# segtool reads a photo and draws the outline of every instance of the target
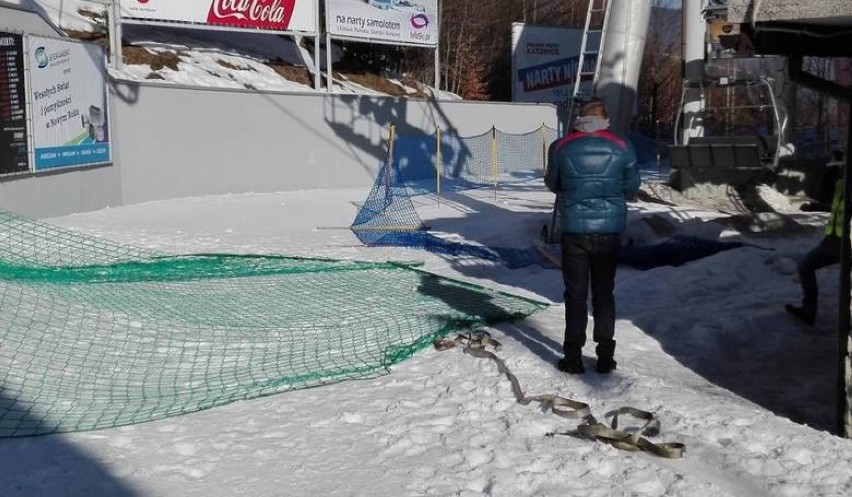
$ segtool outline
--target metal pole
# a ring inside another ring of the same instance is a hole
[[[118,0],[113,0],[115,1],[106,6],[108,36],[109,46],[109,66],[115,69],[115,54],[116,50],[115,35],[115,21],[114,2]]]
[[[115,42],[116,46],[115,57],[115,68],[120,69],[124,67],[124,55],[121,50],[122,27],[121,26],[121,4],[118,0],[114,0],[113,4],[115,7]]]
[[[850,359],[850,324],[852,320],[850,305],[852,301],[852,284],[850,272],[852,268],[852,254],[850,250],[852,246],[852,239],[850,229],[850,218],[852,218],[852,204],[850,200],[852,189],[852,171],[850,171],[849,146],[852,142],[852,121],[847,126],[847,145],[846,162],[844,172],[844,211],[841,262],[841,275],[839,294],[839,309],[837,367],[837,410],[838,432],[841,436],[852,437],[852,417],[847,390],[847,381],[852,382],[852,370],[846,370],[852,366]],[[852,116],[852,99],[848,105]]]
[[[796,108],[796,104],[798,97],[798,85],[793,83],[790,73],[789,58],[785,60],[783,72],[783,86],[780,93],[785,110],[785,118],[784,127],[781,131],[782,139],[782,143],[793,143],[795,138],[797,115]]]
[[[597,63],[600,67],[595,83],[595,94],[605,101],[609,110],[612,129],[619,132],[629,132],[635,105],[641,65],[651,13],[651,2],[639,2],[631,0],[611,0],[605,28],[605,39],[600,49]]]
[[[434,64],[434,88],[433,95],[437,101],[440,89],[440,55],[438,45],[435,49]]]
[[[688,82],[702,82],[705,78],[704,58],[706,26],[706,22],[702,14],[701,2],[693,0],[683,0],[683,77]],[[683,130],[676,129],[675,133],[682,133],[681,143],[686,144],[690,137],[704,136],[704,132],[702,112],[704,108],[704,97],[701,87],[690,87],[684,90],[683,99],[681,110],[683,114]]]
[[[122,38],[122,26],[119,0],[113,0],[112,4],[113,20],[113,25],[111,30],[114,34],[113,46],[111,48],[113,56],[113,67],[118,70],[123,69]]]
[[[314,2],[315,16],[315,32],[316,34],[314,38],[314,62],[315,66],[314,77],[314,86],[315,90],[319,91],[321,87],[321,81],[320,44],[321,36],[320,25],[321,21],[320,17],[319,0]]]
[[[436,23],[438,27],[436,30],[438,34],[438,38],[436,41],[434,59],[434,89],[433,94],[435,99],[437,100],[440,89],[440,21],[440,0],[436,4],[437,11],[436,14]]]
[[[332,58],[331,51],[332,53],[331,36],[329,33],[326,33],[326,60],[327,80],[326,87],[328,92],[331,92],[333,87],[332,80]]]

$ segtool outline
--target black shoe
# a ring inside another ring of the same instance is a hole
[[[559,360],[557,364],[557,368],[561,371],[570,374],[581,374],[585,372],[585,369],[582,360],[583,359],[579,357],[573,358],[568,358],[566,357]]]
[[[815,313],[807,310],[802,307],[795,306],[790,304],[785,304],[785,310],[790,314],[801,321],[809,325],[813,325],[815,321]]]
[[[611,372],[616,369],[617,363],[614,359],[610,358],[599,358],[596,365],[595,372],[602,374],[607,374]]]

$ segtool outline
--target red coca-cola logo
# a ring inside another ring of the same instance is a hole
[[[284,30],[288,29],[296,0],[213,0],[208,14],[207,23],[212,24],[265,29]]]

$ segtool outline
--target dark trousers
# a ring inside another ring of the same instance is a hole
[[[802,305],[803,309],[812,315],[816,314],[818,303],[818,289],[816,275],[816,270],[841,262],[842,239],[840,237],[828,235],[815,247],[805,255],[798,265],[800,282],[802,287],[803,295]]]
[[[566,357],[580,357],[582,348],[586,341],[586,329],[588,318],[587,304],[588,290],[591,282],[593,318],[593,339],[598,344],[596,350],[598,357],[612,357],[614,351],[615,307],[614,288],[617,260],[620,242],[620,236],[616,234],[589,234],[585,235],[563,234],[561,239],[562,251],[562,267],[565,290],[564,294],[566,327],[563,348]]]

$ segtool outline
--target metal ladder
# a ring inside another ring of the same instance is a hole
[[[588,102],[594,93],[597,84],[601,66],[601,52],[606,40],[608,18],[611,10],[611,0],[589,0],[588,8],[584,27],[578,63],[577,73],[574,83],[570,107],[570,118],[574,119],[576,108],[584,103]],[[596,63],[593,71],[583,71],[586,57],[596,56]],[[589,89],[585,90],[580,87],[584,79],[591,79],[591,85]],[[593,17],[603,14],[599,25],[592,26]]]

